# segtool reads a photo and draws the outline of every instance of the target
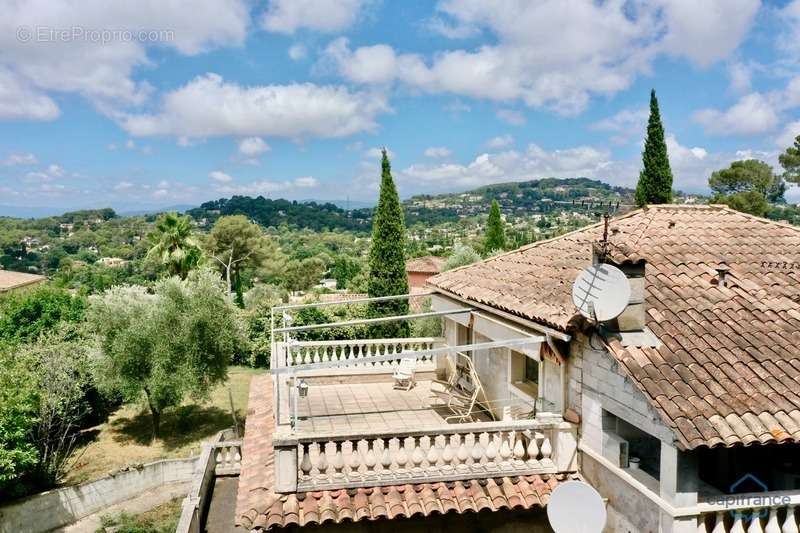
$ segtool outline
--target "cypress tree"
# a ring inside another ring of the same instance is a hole
[[[501,250],[505,248],[506,244],[504,229],[498,202],[493,199],[488,218],[484,246],[485,251],[487,254],[497,250]]]
[[[391,173],[389,159],[385,147],[382,152],[382,171],[379,201],[373,217],[372,239],[369,256],[368,296],[377,297],[407,294],[409,290],[406,270],[404,217],[398,194]],[[377,317],[408,314],[410,305],[407,300],[401,299],[382,302],[371,302],[368,307],[369,318]],[[370,329],[371,336],[384,338],[407,337],[410,333],[410,326],[408,322],[391,322],[373,325]]]
[[[647,129],[647,136],[643,153],[643,169],[640,174],[636,189],[635,198],[637,205],[670,203],[672,199],[672,183],[673,179],[670,167],[658,103],[654,90],[652,90],[650,100],[650,114]]]

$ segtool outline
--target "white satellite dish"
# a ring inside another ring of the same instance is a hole
[[[614,319],[622,313],[629,303],[631,292],[630,285],[627,278],[623,272],[614,266],[602,263],[590,267],[582,271],[574,282],[572,292],[573,302],[582,315],[594,321],[603,322]]]
[[[552,493],[547,508],[547,515],[551,526],[556,533],[601,533],[605,527],[607,517],[605,505],[601,496],[592,486],[580,481],[568,481],[558,485]]]

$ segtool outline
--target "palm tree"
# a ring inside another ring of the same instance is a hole
[[[167,268],[170,275],[178,275],[184,280],[189,272],[198,265],[201,255],[201,251],[198,240],[192,235],[191,220],[189,216],[180,216],[176,213],[166,213],[158,219],[155,230],[149,236],[151,247],[148,253],[148,257],[157,257]]]

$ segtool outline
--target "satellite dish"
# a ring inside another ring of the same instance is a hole
[[[547,508],[547,515],[551,526],[556,533],[601,533],[605,527],[607,517],[605,505],[601,496],[592,486],[580,481],[568,481],[558,485],[552,493]]]
[[[631,290],[627,277],[622,271],[611,265],[602,263],[587,268],[580,273],[573,285],[572,295],[574,304],[582,315],[591,320],[601,322],[612,320],[621,314],[627,306],[630,300]]]

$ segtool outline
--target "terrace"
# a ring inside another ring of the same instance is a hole
[[[475,357],[490,357],[493,350],[509,348],[538,355],[544,337],[531,334],[503,340],[451,346],[441,337],[320,341],[296,341],[291,336],[299,332],[334,327],[469,314],[472,309],[453,309],[328,324],[292,326],[292,313],[306,305],[296,305],[273,308],[273,393],[275,400],[273,443],[275,458],[275,491],[285,492],[473,479],[576,471],[576,428],[540,400],[526,401],[516,396],[499,399],[483,389],[472,363]],[[415,359],[414,386],[408,390],[396,389],[393,374],[401,359]],[[363,303],[359,300],[306,304],[323,306]],[[430,293],[378,299],[427,297]]]

